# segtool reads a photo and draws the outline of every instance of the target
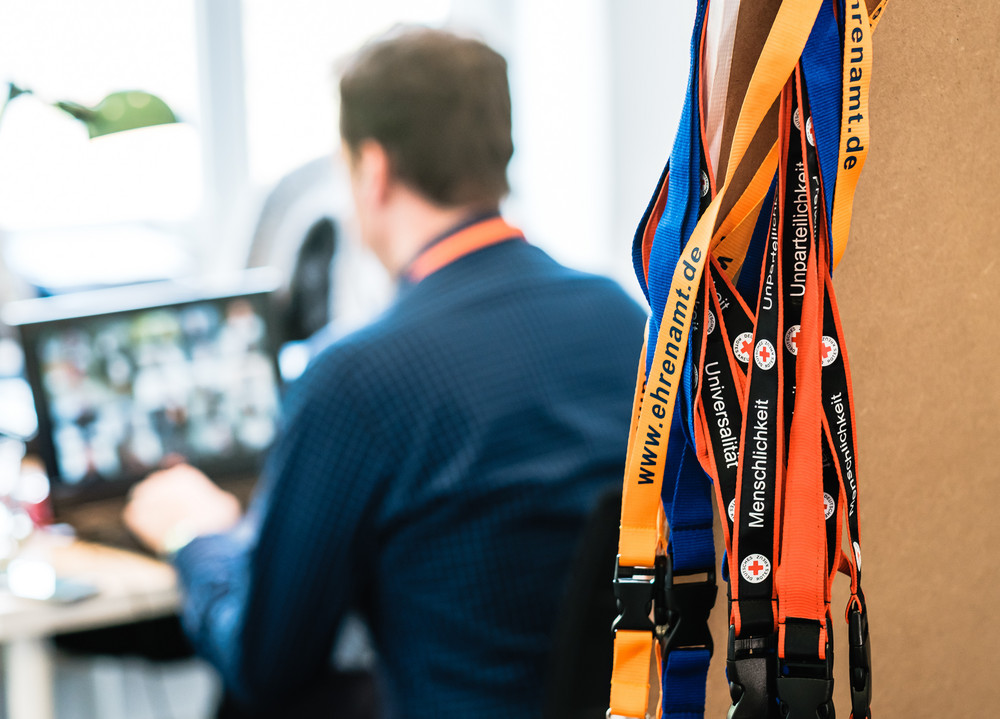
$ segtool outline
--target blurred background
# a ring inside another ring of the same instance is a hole
[[[5,267],[22,282],[52,291],[244,266],[250,257],[266,199],[282,181],[317,159],[329,159],[337,146],[334,63],[371,36],[401,22],[452,26],[477,32],[509,58],[516,151],[511,168],[512,191],[507,210],[533,240],[567,263],[619,276],[631,286],[626,247],[669,148],[685,83],[692,4],[637,1],[613,9],[609,0],[566,3],[487,0],[380,0],[361,4],[336,1],[194,0],[137,4],[119,0],[78,3],[44,0],[0,5],[0,77],[49,100],[70,99],[91,107],[112,91],[140,89],[161,97],[181,122],[86,141],[86,128],[46,103],[18,97],[6,110],[0,135],[0,223]],[[341,214],[347,210],[340,183],[326,202]]]
[[[303,341],[317,334],[325,341],[365,323],[391,300],[393,286],[353,237],[349,192],[338,152],[335,64],[365,41],[401,22],[445,26],[477,33],[507,57],[512,95],[515,151],[510,170],[512,192],[503,211],[538,245],[566,264],[613,277],[638,297],[629,257],[632,235],[669,151],[687,80],[688,48],[694,3],[527,0],[173,0],[166,2],[35,0],[29,3],[0,3],[0,101],[11,97],[0,115],[0,303],[85,290],[229,274],[253,267],[272,266],[284,305],[279,370],[285,381],[296,377],[314,348]],[[219,687],[209,669],[195,660],[154,664],[144,659],[60,653],[57,657],[55,711],[57,717],[203,717],[213,712]],[[138,89],[164,101],[178,121],[90,138],[95,130],[53,104],[66,100],[120,119],[104,97]],[[16,332],[0,326],[0,431],[28,438],[38,430]],[[88,341],[60,334],[53,368],[63,372]],[[93,328],[95,342],[115,348],[137,332],[122,325]],[[102,463],[78,449],[78,478]],[[135,319],[156,343],[163,327],[146,316]],[[201,307],[203,325],[224,310]],[[270,407],[265,386],[257,406]],[[178,351],[161,343],[160,354]]]

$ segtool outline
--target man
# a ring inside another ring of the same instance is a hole
[[[152,476],[136,488],[125,515],[128,524],[151,548],[172,554],[186,592],[184,621],[195,648],[218,668],[230,692],[256,708],[283,702],[323,674],[340,621],[348,609],[358,610],[369,623],[378,650],[390,714],[411,717],[538,717],[550,637],[577,536],[596,498],[621,478],[637,354],[645,315],[614,283],[564,268],[525,241],[496,214],[507,187],[506,167],[512,153],[506,61],[482,43],[438,31],[410,29],[368,45],[341,78],[341,133],[363,240],[401,284],[395,305],[372,325],[336,343],[317,358],[286,396],[283,430],[266,464],[262,489],[240,525],[236,502],[193,468],[183,466]]]

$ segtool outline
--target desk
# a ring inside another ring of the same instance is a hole
[[[16,598],[4,592],[0,594],[0,642],[3,646],[3,661],[8,719],[52,719],[54,715],[54,652],[50,640],[52,635],[64,632],[92,629],[171,614],[179,607],[179,597],[175,572],[168,564],[133,553],[93,544],[39,536],[32,539],[26,551],[47,557],[60,575],[92,582],[99,590],[99,595],[74,604],[55,604]]]

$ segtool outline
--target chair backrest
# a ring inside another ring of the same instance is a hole
[[[285,342],[306,340],[327,325],[331,319],[332,279],[332,264],[338,240],[337,226],[331,218],[324,217],[316,221],[309,229],[298,251],[288,284],[287,292],[280,309]]]
[[[542,719],[604,719],[608,704],[612,664],[613,642],[611,626],[617,614],[617,606],[612,585],[613,572],[618,545],[618,531],[621,507],[621,490],[619,486],[601,497],[584,528],[566,583],[566,591],[554,632]]]
[[[270,191],[262,203],[246,253],[246,267],[271,266],[280,272],[284,283],[276,294],[275,309],[286,331],[283,341],[296,341],[314,337],[322,327],[329,332],[311,347],[316,351],[330,341],[367,323],[387,305],[395,290],[395,284],[373,256],[351,232],[353,208],[350,189],[343,173],[335,171],[330,157],[323,157],[302,166],[281,179]]]

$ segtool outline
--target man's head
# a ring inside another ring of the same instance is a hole
[[[349,64],[340,79],[340,130],[349,163],[362,234],[366,242],[378,252],[388,230],[386,213],[400,193],[443,212],[496,208],[508,191],[506,168],[512,154],[510,100],[505,59],[480,41],[441,31],[421,28],[396,31],[365,46]]]

